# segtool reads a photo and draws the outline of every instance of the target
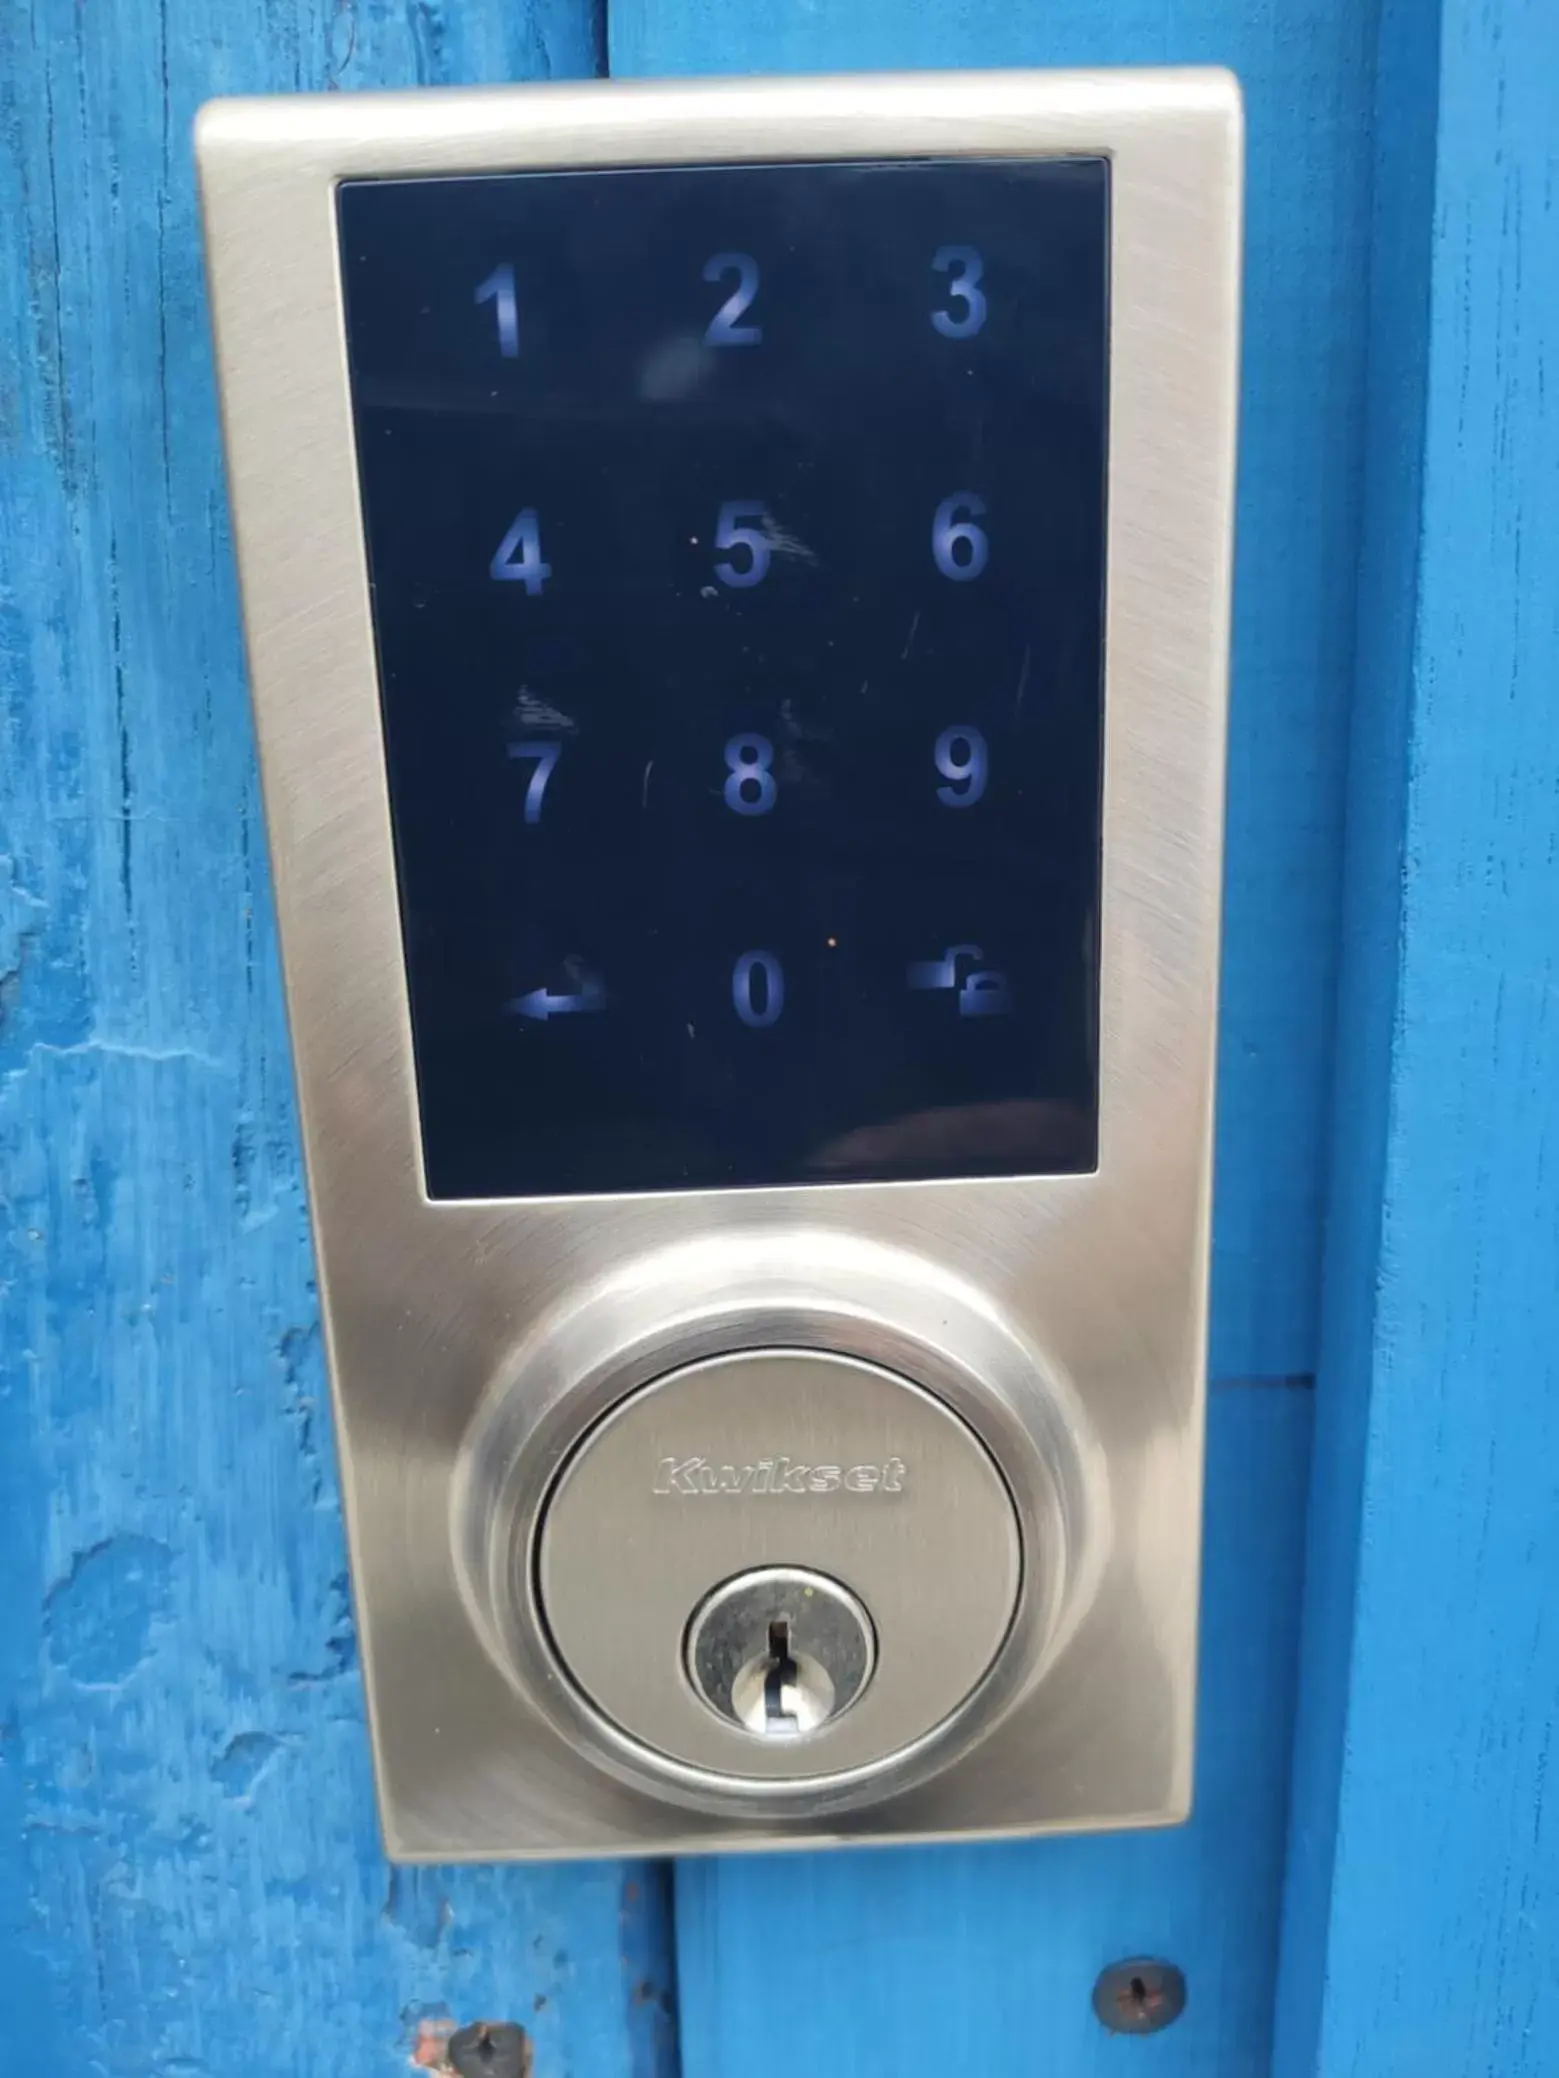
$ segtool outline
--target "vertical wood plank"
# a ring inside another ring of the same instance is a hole
[[[1529,2078],[1555,2069],[1552,2010],[1559,1939],[1559,1834],[1551,1781],[1559,1687],[1559,1312],[1554,1275],[1559,1216],[1559,929],[1559,729],[1554,658],[1559,654],[1559,271],[1559,19],[1548,0],[1451,0],[1418,10],[1390,10],[1382,78],[1383,183],[1375,329],[1383,422],[1371,453],[1371,514],[1360,613],[1379,636],[1361,655],[1346,938],[1358,951],[1345,983],[1334,1200],[1306,1617],[1305,1704],[1298,1741],[1276,2069],[1281,2075],[1480,2071]],[[1403,122],[1414,95],[1439,118]]]
[[[1312,1394],[1306,1389],[1224,1387],[1213,1394],[1208,1475],[1209,1517],[1219,1525],[1206,1576],[1196,1815],[1191,1825],[1159,1832],[1010,1844],[682,1864],[677,1883],[684,2078],[767,2078],[781,2068],[842,2078],[884,2078],[901,2073],[969,2073],[971,2078],[1109,2078],[1136,2061],[1162,2078],[1266,2078],[1270,2037],[1272,1963],[1276,1943]],[[1149,2043],[1106,2034],[1090,2008],[1094,1978],[1105,1964],[1144,1954],[1169,1958],[1186,1972],[1190,1998],[1183,2018]],[[783,2061],[759,2015],[783,2012]]]
[[[1226,64],[1239,74],[1247,94],[1249,165],[1240,507],[1238,520],[1212,1334],[1214,1376],[1283,1378],[1313,1372],[1331,1043],[1346,721],[1352,657],[1371,160],[1372,71],[1377,0],[830,0],[776,0],[756,10],[701,0],[610,0],[609,47],[612,73],[701,73],[928,66]]]
[[[0,1307],[0,1968],[9,2043],[37,2071],[170,2077],[397,2072],[446,2018],[513,2017],[535,2033],[538,2078],[646,2078],[671,2068],[666,1883],[649,1867],[392,1872],[378,1853],[227,537],[188,139],[195,104],[214,92],[577,74],[594,68],[600,27],[586,0],[225,0],[221,6],[32,0],[0,19],[0,414],[0,1152],[8,1240]]]
[[[779,0],[755,12],[693,0],[611,0],[608,39],[613,72],[720,72],[930,65],[1227,63],[1242,77],[1248,106],[1247,290],[1212,1350],[1214,1377],[1252,1381],[1213,1394],[1198,1804],[1190,1826],[1172,1835],[695,1867],[677,1875],[681,2004],[688,2078],[734,2078],[766,2067],[743,2016],[760,2009],[783,1957],[787,2038],[796,2064],[846,2078],[915,2069],[965,2068],[990,2078],[1104,2070],[1135,2056],[1172,2071],[1264,2074],[1269,2058],[1308,1414],[1304,1395],[1276,1382],[1308,1374],[1314,1362],[1348,700],[1353,652],[1372,159],[1370,131],[1377,0],[958,0],[939,8],[896,0]],[[1096,1971],[1142,1948],[1169,1952],[1191,1975],[1187,2017],[1149,2045],[1106,2037],[1088,2008]]]

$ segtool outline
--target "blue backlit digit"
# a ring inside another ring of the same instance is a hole
[[[759,282],[759,265],[751,255],[723,251],[711,257],[703,268],[703,281],[713,284],[732,274],[737,275],[737,286],[715,314],[705,333],[705,343],[716,346],[750,346],[762,342],[762,326],[755,324],[743,325],[736,323],[748,310],[756,298]]]
[[[783,973],[780,962],[774,954],[764,951],[749,951],[740,955],[735,962],[732,977],[732,999],[736,1015],[745,1026],[758,1029],[766,1028],[777,1022],[783,1010],[785,997]]]
[[[949,299],[964,306],[960,315],[944,309],[931,313],[932,326],[948,339],[970,338],[982,329],[987,315],[987,299],[979,285],[983,277],[983,261],[977,249],[966,245],[946,245],[937,250],[932,262],[933,269],[949,276],[947,291]]]
[[[778,788],[771,772],[775,749],[769,739],[759,734],[740,734],[730,738],[725,747],[727,774],[723,789],[726,804],[734,813],[749,816],[766,814],[773,808]]]
[[[538,515],[532,507],[518,513],[491,559],[490,574],[495,581],[521,583],[530,597],[538,597],[551,573],[551,566],[542,559]]]
[[[958,809],[971,807],[985,795],[988,779],[988,747],[982,732],[972,726],[956,725],[944,730],[936,740],[933,753],[936,770],[950,783],[936,787],[938,801],[951,808]]]
[[[479,305],[490,300],[495,306],[500,355],[505,358],[517,358],[519,349],[515,270],[511,263],[506,262],[499,265],[474,291],[474,301]]]
[[[539,823],[548,782],[560,758],[562,745],[557,742],[522,742],[508,744],[508,754],[511,759],[532,759],[536,761],[526,787],[523,815],[525,823],[533,825]]]
[[[943,500],[935,512],[932,529],[932,552],[937,567],[943,576],[955,582],[966,582],[978,577],[986,567],[989,551],[987,533],[975,522],[987,512],[984,499],[971,492],[957,492]]]
[[[718,549],[740,551],[743,561],[722,560],[714,564],[715,573],[726,586],[734,588],[749,588],[761,582],[770,567],[771,547],[765,507],[758,501],[742,500],[723,503],[718,512],[714,546]]]

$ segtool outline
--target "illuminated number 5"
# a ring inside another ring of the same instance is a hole
[[[748,588],[760,583],[768,571],[771,558],[771,542],[766,528],[767,514],[762,503],[751,501],[730,501],[721,505],[717,518],[715,545],[719,550],[745,550],[746,560],[744,564],[726,560],[714,563],[715,573],[728,588]]]
[[[986,566],[989,550],[988,539],[983,529],[975,523],[986,511],[985,501],[974,493],[958,492],[943,500],[934,516],[932,531],[932,552],[938,571],[953,582],[966,582],[978,577]]]
[[[759,270],[756,260],[747,254],[724,252],[712,256],[703,268],[703,281],[714,284],[733,272],[738,278],[737,286],[712,319],[705,333],[705,343],[718,346],[758,345],[762,338],[762,325],[739,325],[736,321],[749,309],[758,292]]]
[[[750,1028],[766,1028],[778,1021],[784,1006],[784,980],[780,962],[774,954],[764,951],[749,951],[740,955],[734,965],[732,979],[733,1006],[740,1021]],[[761,986],[754,990],[755,977]]]
[[[521,583],[530,597],[538,597],[551,573],[551,566],[542,559],[538,517],[534,508],[526,508],[519,513],[505,534],[493,556],[490,566],[490,575],[495,581]]]
[[[977,249],[964,245],[948,245],[939,249],[932,260],[933,270],[950,275],[947,290],[949,298],[964,305],[962,316],[943,310],[933,312],[930,319],[934,328],[945,337],[955,339],[971,337],[982,329],[987,313],[987,299],[978,285],[983,277],[983,262]]]

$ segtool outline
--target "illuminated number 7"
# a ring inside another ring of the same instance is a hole
[[[556,742],[521,742],[508,745],[508,754],[511,759],[534,759],[536,763],[527,785],[524,804],[524,821],[528,824],[537,824],[541,817],[543,801],[549,780],[560,758],[562,745]]]

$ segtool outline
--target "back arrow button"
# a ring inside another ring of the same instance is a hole
[[[511,1012],[530,1019],[546,1021],[555,1016],[604,1009],[608,997],[598,976],[585,973],[575,993],[553,993],[543,986],[514,999],[507,1005]]]

